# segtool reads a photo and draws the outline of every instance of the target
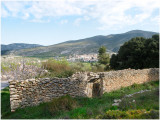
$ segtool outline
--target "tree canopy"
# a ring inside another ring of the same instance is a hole
[[[137,69],[148,68],[159,67],[159,35],[155,34],[157,35],[153,35],[152,38],[148,38],[148,39],[141,37],[132,38],[132,39],[127,42],[124,43],[120,48],[117,55],[112,55],[110,62],[110,64],[111,68],[116,69],[121,69],[132,68]]]
[[[102,46],[100,47],[98,52],[99,52],[98,58],[98,62],[102,64],[109,64],[110,58],[109,59],[109,54],[106,53],[106,47],[104,46]]]

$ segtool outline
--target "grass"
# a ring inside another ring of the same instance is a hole
[[[120,104],[119,109],[124,110],[129,110],[130,108],[135,109],[141,109],[146,108],[144,109],[148,110],[152,109],[159,110],[159,106],[157,106],[159,103],[159,89],[155,89],[155,90],[145,92],[142,94],[137,94],[133,95],[133,97],[123,99],[121,103]],[[153,99],[150,99],[151,98]]]
[[[143,84],[139,84],[139,85],[135,84],[129,87],[123,88],[120,89],[112,92],[103,94],[104,95],[98,98],[87,98],[81,97],[73,98],[66,96],[62,97],[58,99],[53,99],[53,101],[57,104],[51,103],[53,102],[43,103],[37,106],[31,107],[27,107],[22,109],[18,109],[14,112],[12,113],[10,112],[9,97],[9,93],[8,88],[6,88],[1,91],[2,99],[2,108],[1,106],[2,112],[2,118],[6,119],[10,118],[11,119],[17,119],[15,118],[22,119],[36,119],[40,118],[42,119],[49,118],[47,119],[53,118],[58,119],[58,118],[62,119],[66,118],[75,119],[85,119],[100,118],[106,115],[108,111],[113,110],[118,111],[115,109],[119,109],[123,113],[126,111],[130,110],[145,109],[147,112],[148,110],[147,115],[142,114],[141,114],[144,118],[148,118],[146,116],[149,118],[153,118],[149,116],[156,114],[157,116],[157,112],[156,112],[151,109],[158,110],[159,110],[159,95],[157,89],[158,91],[159,85],[159,81],[155,81]],[[119,99],[123,97],[127,94],[131,94],[137,92],[141,90],[144,90],[147,89],[151,90],[134,96],[131,98],[125,100],[126,104],[127,104],[134,99],[135,101],[136,107],[126,106],[124,110],[124,108],[120,106],[119,108],[113,108],[112,104],[114,103],[114,99]],[[59,106],[56,110],[54,109],[57,105]],[[71,106],[72,104],[70,103],[76,103],[72,106],[75,106],[73,107]],[[52,109],[51,111],[48,107],[49,105]],[[69,110],[68,107],[70,105]],[[53,109],[53,113],[51,112]],[[71,102],[68,101],[73,101]]]
[[[2,116],[5,116],[8,112],[9,114],[11,110],[10,107],[10,98],[9,87],[4,88],[1,92],[1,112]]]

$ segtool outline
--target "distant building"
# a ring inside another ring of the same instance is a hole
[[[98,61],[98,55],[96,54],[86,54],[80,55],[74,54],[72,57],[71,54],[67,60],[73,62],[77,61],[90,62],[94,62]]]

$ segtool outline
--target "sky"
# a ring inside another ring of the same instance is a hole
[[[133,30],[141,30],[159,32],[159,4],[160,4],[159,0],[47,0],[37,0],[35,1],[31,0],[27,1],[19,0],[18,1],[12,0],[2,0],[1,5],[1,44],[21,43],[25,43],[47,45],[51,45],[59,43],[70,40],[76,40],[94,36],[99,35],[105,35],[122,33]]]

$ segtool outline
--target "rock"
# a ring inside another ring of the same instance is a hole
[[[68,91],[64,91],[65,94],[69,92]]]
[[[15,87],[15,85],[11,85],[8,87],[13,88]]]
[[[12,98],[16,98],[20,96],[18,95],[12,95]]]
[[[114,101],[115,103],[123,101],[120,99],[115,99]]]
[[[113,103],[112,106],[119,106],[119,103]]]

